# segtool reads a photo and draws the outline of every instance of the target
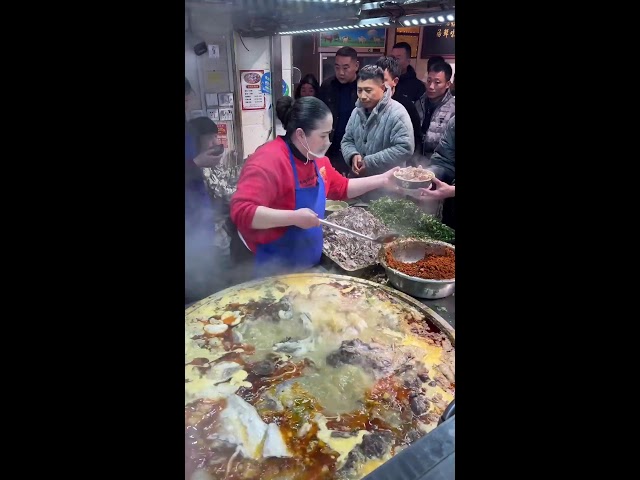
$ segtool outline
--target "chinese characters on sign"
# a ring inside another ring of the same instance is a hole
[[[423,33],[420,51],[420,58],[424,59],[435,55],[450,56],[455,56],[455,22],[438,25],[428,25],[423,27]]]
[[[455,22],[450,22],[445,25],[445,28],[439,28],[436,34],[437,37],[454,38],[455,38]]]

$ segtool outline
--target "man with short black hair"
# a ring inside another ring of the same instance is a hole
[[[346,131],[341,143],[341,148],[345,159],[352,165],[353,174],[359,177],[372,176],[385,172],[396,166],[404,166],[414,150],[414,137],[410,118],[405,108],[391,97],[391,88],[385,85],[383,69],[375,65],[368,65],[359,70],[357,85],[359,99],[347,125]],[[381,192],[369,192],[361,198],[367,201],[377,198],[385,193]]]
[[[445,57],[443,57],[439,55],[435,55],[428,58],[427,63],[427,72],[431,67],[431,66],[436,64],[437,63],[442,63],[446,62],[444,58]]]
[[[427,75],[427,90],[416,105],[421,121],[421,130],[423,137],[420,154],[429,159],[438,145],[450,119],[455,115],[455,98],[449,90],[451,84],[452,66],[446,62],[435,62],[429,69]]]
[[[342,174],[346,176],[350,170],[342,155],[340,146],[348,120],[355,106],[357,95],[356,79],[359,67],[359,63],[357,59],[357,53],[352,47],[342,47],[336,52],[335,61],[335,75],[322,83],[318,97],[330,108],[333,118],[333,131],[331,137],[331,145],[326,153],[331,162],[332,166]]]
[[[401,69],[401,73],[398,84],[396,88],[396,96],[402,96],[412,102],[418,101],[425,92],[426,89],[424,83],[418,79],[414,68],[410,65],[411,53],[411,46],[405,42],[399,42],[393,46],[391,54],[398,62]]]

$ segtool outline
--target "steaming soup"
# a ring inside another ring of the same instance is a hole
[[[360,283],[314,275],[301,275],[260,282],[225,295],[210,297],[187,310],[185,321],[185,471],[187,479],[267,480],[278,479],[360,479],[436,426],[440,416],[454,396],[455,382],[454,348],[447,337],[410,305],[402,303],[382,289],[372,289]]]

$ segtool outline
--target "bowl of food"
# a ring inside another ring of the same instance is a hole
[[[379,262],[384,267],[390,282],[397,289],[415,297],[430,299],[444,298],[454,293],[455,289],[455,246],[444,242],[433,240],[421,240],[410,238],[403,238],[385,245],[379,251]]]
[[[255,84],[259,84],[261,79],[261,75],[255,72],[248,72],[250,73],[245,73],[243,76],[244,81],[248,84],[253,85]]]
[[[409,167],[403,168],[393,173],[397,183],[401,188],[408,189],[429,188],[435,175],[432,171],[418,167]]]
[[[325,217],[330,214],[338,211],[343,210],[349,207],[349,205],[347,202],[343,201],[326,200],[325,209]]]

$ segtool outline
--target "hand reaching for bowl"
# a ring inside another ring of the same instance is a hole
[[[432,184],[436,187],[433,190],[429,189],[421,188],[419,189],[420,193],[420,197],[424,199],[431,199],[438,200],[455,197],[455,185],[453,186],[447,184],[434,177],[432,180]]]

